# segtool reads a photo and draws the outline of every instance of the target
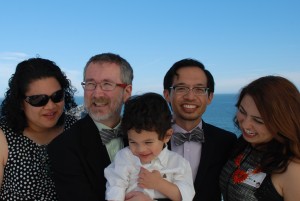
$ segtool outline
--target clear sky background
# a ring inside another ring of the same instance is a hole
[[[300,0],[253,0],[249,1],[233,0],[142,0],[52,0],[45,1],[31,0],[0,0],[0,97],[3,97],[8,81],[16,66],[22,60],[37,56],[55,61],[71,80],[78,91],[76,95],[81,96],[83,92],[81,85],[83,67],[91,56],[101,53],[110,52],[118,54],[127,60],[132,66],[134,70],[133,95],[150,91],[161,93],[163,89],[162,83],[164,75],[173,63],[184,58],[193,58],[201,61],[214,76],[216,84],[216,93],[237,93],[241,87],[256,78],[266,75],[281,75],[291,80],[300,89]]]

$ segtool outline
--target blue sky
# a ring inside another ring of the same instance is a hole
[[[163,88],[162,81],[166,72],[173,63],[184,58],[193,58],[202,62],[213,74],[216,84],[216,93],[237,93],[241,87],[256,78],[266,75],[280,75],[289,79],[300,89],[300,0],[253,0],[249,1],[199,0],[154,0],[150,1],[140,0],[79,0],[75,1],[65,0],[38,1],[34,0],[0,0],[0,96],[2,98],[7,87],[7,83],[17,64],[24,59],[38,56],[55,61],[71,80],[78,91],[76,95],[82,95],[83,91],[80,85],[84,65],[91,56],[105,52],[117,53],[129,61],[134,70],[133,94],[151,91],[161,93]]]

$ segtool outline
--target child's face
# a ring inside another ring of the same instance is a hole
[[[139,158],[142,164],[150,163],[151,161],[159,155],[163,148],[163,145],[168,142],[172,134],[172,129],[169,129],[164,139],[163,140],[159,140],[158,138],[158,134],[154,131],[150,131],[142,130],[141,133],[137,133],[134,129],[130,129],[128,132],[129,147],[133,154]]]

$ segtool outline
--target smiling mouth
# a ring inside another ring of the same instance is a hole
[[[100,102],[94,102],[93,104],[96,106],[101,107],[99,106],[104,106],[108,103]]]
[[[140,154],[139,156],[142,158],[148,157],[150,154]]]
[[[194,105],[189,105],[185,104],[184,106],[183,104],[183,107],[189,109],[193,109],[197,107]]]
[[[100,106],[98,107],[103,106],[104,106],[108,104],[109,102],[109,101],[104,99],[100,99],[98,100],[94,100],[93,103],[95,106]]]
[[[244,129],[245,133],[249,135],[253,135],[251,136],[255,135],[255,132],[252,131],[247,129]]]
[[[54,112],[51,113],[44,114],[44,116],[50,117],[48,116],[52,117],[50,116],[55,116],[56,113]]]

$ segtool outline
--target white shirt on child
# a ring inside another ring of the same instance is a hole
[[[138,157],[133,155],[129,148],[130,147],[125,147],[117,153],[114,161],[104,170],[105,176],[107,180],[106,189],[106,200],[124,201],[126,194],[132,191],[139,191],[143,192],[149,196],[153,199],[157,198],[167,198],[159,192],[152,189],[143,189],[139,187],[137,181],[141,166],[145,168],[150,171],[154,170],[158,170],[165,179],[174,184],[179,188],[182,197],[182,201],[192,201],[195,193],[193,184],[193,180],[192,173],[190,165],[188,161],[178,154],[169,150],[165,147],[158,156],[157,158],[152,161],[148,164],[141,164],[141,163]]]

